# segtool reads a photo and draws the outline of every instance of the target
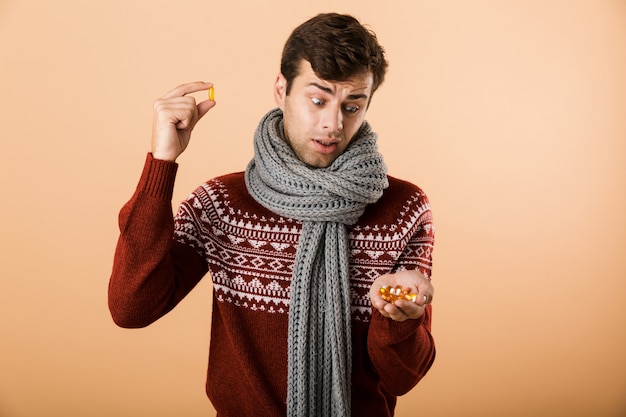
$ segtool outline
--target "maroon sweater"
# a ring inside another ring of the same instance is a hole
[[[149,153],[136,191],[119,215],[120,234],[109,286],[109,306],[113,319],[119,326],[131,328],[147,326],[174,308],[209,271],[213,284],[213,310],[206,391],[220,417],[285,416],[287,385],[287,345],[290,281],[302,222],[277,215],[258,204],[247,191],[243,173],[230,174],[206,182],[184,201],[174,219],[171,203],[177,164],[153,159]],[[394,322],[371,308],[368,292],[373,280],[382,274],[403,269],[417,269],[430,277],[434,233],[429,203],[424,193],[413,184],[389,177],[390,185],[378,202],[368,206],[358,223],[349,229],[353,359],[352,372],[352,416],[393,416],[397,397],[411,390],[426,373],[434,361],[435,349],[431,332],[431,305],[420,319]]]

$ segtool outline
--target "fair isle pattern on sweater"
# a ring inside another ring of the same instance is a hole
[[[249,202],[252,197],[232,195],[230,181],[243,181],[243,173],[213,179],[196,189],[180,207],[175,222],[175,239],[195,249],[208,263],[217,300],[234,306],[272,314],[288,313],[290,284],[302,222],[274,214],[260,206],[254,208],[236,204],[242,201]],[[357,224],[349,228],[351,305],[353,319],[368,322],[371,316],[369,294],[369,289],[373,281],[382,274],[416,266],[425,275],[430,276],[434,232],[429,204],[424,193],[416,185],[397,202],[399,210],[388,208],[388,212],[397,214],[387,222],[368,222],[367,210]]]

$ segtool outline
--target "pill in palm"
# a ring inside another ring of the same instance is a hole
[[[388,302],[393,302],[401,299],[409,301],[416,302],[417,294],[410,292],[410,288],[403,288],[399,285],[394,287],[390,286],[384,286],[380,288],[378,292],[383,299]]]

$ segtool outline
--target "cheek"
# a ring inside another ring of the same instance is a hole
[[[304,103],[297,99],[289,99],[285,101],[284,116],[286,121],[287,119],[292,130],[302,130],[302,127],[306,124],[307,120],[310,116]]]
[[[364,116],[356,118],[348,119],[344,120],[344,133],[346,137],[352,139],[356,134],[362,125],[364,121]]]
[[[301,108],[296,111],[292,112],[291,117],[291,121],[292,129],[302,133],[312,132],[315,131],[316,123],[315,115],[313,114],[305,108]]]

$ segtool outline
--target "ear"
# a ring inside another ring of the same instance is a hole
[[[284,110],[284,106],[286,94],[287,83],[286,79],[281,72],[277,76],[274,87],[274,96],[276,105],[282,110]]]

